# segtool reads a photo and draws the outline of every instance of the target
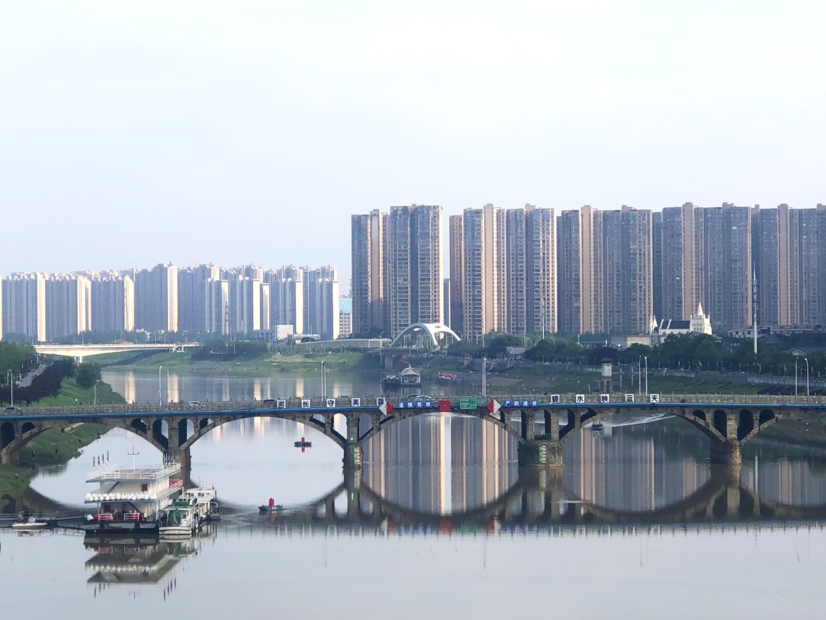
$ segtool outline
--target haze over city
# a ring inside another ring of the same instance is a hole
[[[673,3],[596,0],[584,2],[448,3],[424,2],[396,7],[381,3],[175,3],[29,2],[4,5],[0,12],[0,187],[4,236],[0,272],[99,270],[158,264],[332,264],[347,283],[350,266],[349,215],[404,204],[440,204],[448,215],[489,204],[515,209],[529,203],[560,210],[580,207],[657,209],[684,204],[813,207],[824,200],[822,179],[826,61],[821,42],[826,6],[813,2],[757,2]]]

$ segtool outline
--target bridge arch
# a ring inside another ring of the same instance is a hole
[[[282,419],[306,424],[321,432],[325,436],[329,438],[342,448],[346,445],[346,439],[339,433],[332,428],[332,422],[315,419],[313,415],[308,415],[301,417],[294,414],[288,415],[277,414],[277,410],[268,410],[262,414],[244,414],[228,416],[213,416],[205,415],[176,417],[169,423],[171,428],[174,424],[179,431],[184,423],[192,421],[192,434],[187,433],[185,440],[181,440],[177,450],[183,451],[191,448],[193,444],[216,428],[233,421],[238,421],[250,418],[263,417]]]
[[[143,418],[133,418],[131,419],[121,419],[114,421],[108,422],[107,425],[110,429],[117,428],[128,431],[147,442],[162,453],[166,453],[166,447],[154,440],[149,431],[151,428]]]
[[[413,323],[404,329],[391,343],[390,348],[397,347],[403,340],[405,336],[423,332],[429,339],[430,343],[434,348],[438,348],[440,344],[439,340],[444,340],[451,337],[456,343],[462,339],[451,329],[445,325],[437,323]]]
[[[44,432],[52,428],[58,427],[61,425],[50,420],[42,420],[36,424],[32,422],[27,422],[17,425],[11,422],[6,422],[0,425],[0,462],[6,463],[10,463],[14,461],[19,450]]]
[[[404,421],[409,420],[429,414],[438,415],[436,412],[424,412],[407,414],[405,410],[395,410],[386,416],[374,415],[371,428],[360,435],[357,442],[361,446],[369,440],[377,435],[386,428]],[[528,443],[518,431],[503,421],[492,416],[485,410],[485,414],[454,412],[453,415],[461,417],[478,419],[484,422],[488,422],[496,426],[521,443]]]

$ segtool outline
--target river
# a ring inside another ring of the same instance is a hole
[[[826,451],[758,438],[744,448],[744,464],[739,471],[712,469],[704,437],[682,421],[653,416],[613,421],[602,434],[584,430],[566,442],[563,472],[531,474],[517,470],[513,440],[495,426],[463,417],[432,415],[390,427],[372,441],[361,480],[343,479],[340,448],[313,429],[282,420],[254,419],[224,425],[192,447],[192,482],[215,487],[228,512],[223,521],[189,543],[98,544],[61,532],[30,536],[0,533],[0,572],[4,617],[82,617],[101,614],[118,618],[143,618],[167,615],[213,618],[259,615],[314,619],[330,613],[342,618],[495,618],[510,615],[563,616],[573,618],[821,617],[826,557]],[[318,377],[211,377],[162,373],[160,391],[157,374],[108,371],[103,378],[130,401],[242,399],[321,394]],[[94,457],[124,465],[159,462],[160,455],[148,444],[126,431],[112,431],[85,449],[82,456],[63,466],[42,469],[32,483],[32,496],[79,507]],[[377,394],[378,384],[329,375],[327,394]],[[258,517],[256,507],[272,497],[291,515],[280,520]],[[303,453],[292,446],[302,436],[313,442]],[[310,526],[301,517],[307,514],[322,525]]]

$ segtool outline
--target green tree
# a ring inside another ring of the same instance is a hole
[[[77,366],[76,375],[76,382],[81,388],[88,389],[95,385],[99,381],[101,380],[101,369],[99,365],[95,363],[82,363]]]
[[[508,347],[519,347],[524,345],[524,339],[518,336],[510,334],[501,334],[494,337],[486,348],[486,354],[490,357],[495,358],[505,355]]]

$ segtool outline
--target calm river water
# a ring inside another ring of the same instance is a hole
[[[756,440],[747,446],[741,471],[711,469],[704,437],[679,420],[652,417],[614,420],[601,435],[585,430],[566,443],[564,472],[519,475],[512,439],[492,425],[468,418],[433,415],[388,428],[369,445],[362,479],[342,477],[340,448],[312,429],[286,421],[259,419],[227,424],[193,445],[191,481],[216,488],[228,514],[193,542],[161,544],[150,540],[100,544],[66,532],[27,536],[0,532],[0,577],[3,617],[72,618],[99,616],[118,618],[287,616],[293,618],[499,618],[510,616],[589,618],[821,618],[826,600],[826,450],[798,447],[775,440]],[[159,396],[157,373],[107,372],[103,378],[130,401],[247,399],[321,393],[319,379],[182,376],[163,375]],[[64,466],[40,471],[25,500],[35,505],[81,506],[94,456],[120,464],[157,463],[161,455],[134,435],[114,430],[86,448],[82,456]],[[378,384],[328,377],[328,394],[377,393]],[[258,517],[256,507],[271,498],[286,508],[279,518]],[[314,444],[303,453],[292,446],[302,435]]]

